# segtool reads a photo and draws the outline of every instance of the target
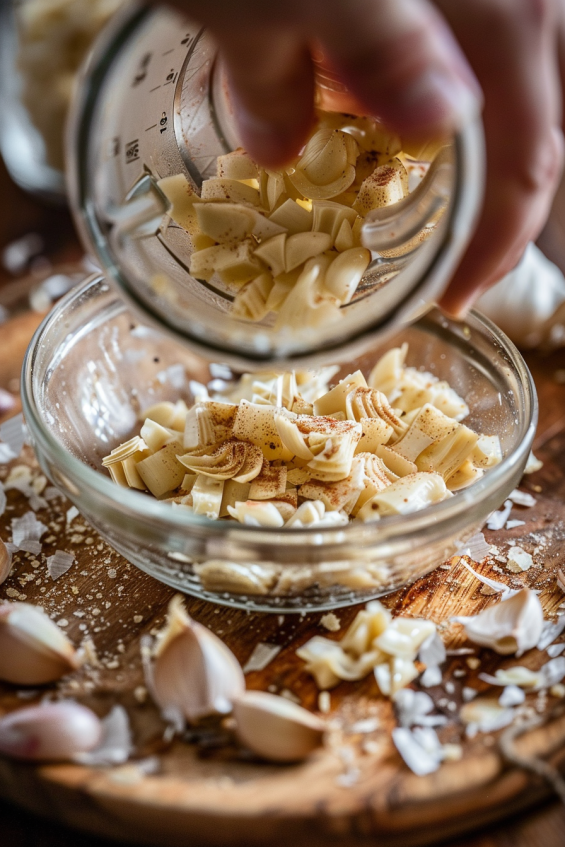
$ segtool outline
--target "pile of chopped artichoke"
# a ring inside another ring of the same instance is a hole
[[[231,390],[211,398],[204,392],[189,409],[184,402],[161,402],[144,411],[140,433],[111,452],[102,462],[116,483],[148,492],[196,515],[236,521],[249,526],[278,527],[341,526],[354,519],[364,521],[417,511],[444,499],[481,477],[486,469],[502,460],[498,436],[477,434],[460,421],[470,412],[464,400],[444,381],[404,364],[408,345],[390,350],[377,362],[367,381],[360,371],[351,374],[330,389],[328,383],[335,371],[247,374]]]
[[[400,202],[409,192],[408,161],[401,151],[401,140],[372,118],[320,112],[318,124],[299,158],[283,172],[260,168],[242,148],[217,158],[217,177],[204,180],[200,196],[182,174],[164,178],[158,184],[171,204],[170,217],[191,235],[193,251],[190,266],[192,276],[209,282],[215,274],[235,296],[232,313],[238,320],[259,321],[270,313],[278,313],[274,329],[316,326],[338,320],[341,306],[350,302],[371,260],[371,253],[361,245],[361,226],[368,211]]]

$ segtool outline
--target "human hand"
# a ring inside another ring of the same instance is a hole
[[[565,48],[565,0],[340,0],[287,0],[278,4],[257,0],[173,0],[174,4],[207,26],[217,39],[227,67],[242,142],[252,156],[266,166],[279,167],[298,153],[313,122],[314,65],[312,53],[319,49],[364,111],[379,117],[400,135],[430,137],[454,132],[484,105],[487,164],[487,184],[483,209],[472,240],[440,304],[451,314],[462,315],[481,291],[497,281],[517,264],[527,243],[537,237],[547,217],[562,168],[561,87],[565,77],[565,60],[559,65],[561,39]]]

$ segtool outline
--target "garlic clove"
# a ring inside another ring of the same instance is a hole
[[[11,713],[0,720],[0,753],[16,758],[38,761],[55,760],[67,760],[78,754],[91,750],[97,746],[102,736],[102,726],[97,716],[90,709],[71,701],[63,701],[24,708]]]
[[[290,762],[302,760],[322,745],[325,728],[324,722],[300,706],[282,697],[259,691],[247,691],[234,701],[234,716],[237,724],[236,733],[239,741],[253,752],[265,759],[277,762]]]
[[[502,655],[521,655],[526,651],[536,646],[541,635],[544,622],[541,604],[536,594],[528,588],[524,588],[511,597],[487,608],[476,616],[452,618],[458,622],[463,623],[467,637],[476,644],[489,647]]]
[[[182,596],[176,594],[169,606],[167,626],[160,635],[155,654],[152,686],[154,699],[165,712],[180,714],[190,722],[212,714],[225,714],[231,711],[231,702],[245,690],[244,676],[238,661],[226,645],[209,630],[191,619],[184,609]]]
[[[0,585],[3,584],[10,574],[12,567],[12,556],[8,549],[2,540],[0,538]]]
[[[39,685],[55,681],[79,667],[79,656],[66,636],[47,616],[42,610],[26,603],[7,603],[0,606],[0,680],[19,685]]]

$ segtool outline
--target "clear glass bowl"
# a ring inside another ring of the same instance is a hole
[[[384,518],[374,523],[353,522],[343,528],[284,530],[247,527],[231,522],[215,522],[177,510],[144,494],[116,486],[101,468],[101,458],[136,430],[136,411],[159,400],[190,398],[190,379],[206,383],[210,378],[209,364],[157,329],[140,324],[108,281],[97,275],[69,293],[46,318],[31,342],[24,366],[22,391],[25,415],[42,469],[108,542],[141,570],[184,592],[222,604],[267,611],[298,611],[334,608],[380,596],[422,576],[455,552],[457,541],[470,537],[519,482],[531,447],[537,419],[537,403],[532,379],[518,350],[492,323],[474,312],[464,324],[453,322],[434,310],[386,344],[410,343],[408,362],[448,380],[473,410],[465,423],[486,433],[500,435],[504,459],[472,486],[419,513]],[[377,349],[344,366],[343,375],[359,367],[367,373],[384,349]]]

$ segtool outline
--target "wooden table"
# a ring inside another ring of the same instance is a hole
[[[4,170],[0,168],[0,249],[15,239],[30,232],[37,232],[44,237],[46,246],[44,254],[55,265],[79,259],[82,253],[67,213],[63,210],[46,209],[26,196],[11,184]],[[565,388],[555,382],[552,376],[556,370],[565,368],[565,353],[557,353],[549,359],[530,357],[530,364],[538,385],[542,413],[538,441],[547,464],[545,473],[551,480],[552,491],[558,491],[565,496],[565,462],[556,460],[562,452],[565,435]],[[548,803],[535,811],[521,817],[515,815],[509,822],[489,827],[488,831],[448,842],[451,847],[556,847],[562,847],[565,839],[565,810],[556,803]],[[44,847],[59,847],[76,843],[76,833],[0,803],[3,847],[22,847],[39,843]],[[82,847],[102,847],[111,843],[98,838],[80,835]],[[0,269],[0,285],[16,287],[18,283],[4,269]],[[15,359],[10,366],[16,376],[20,365]],[[22,333],[29,333],[29,321],[21,329]]]

